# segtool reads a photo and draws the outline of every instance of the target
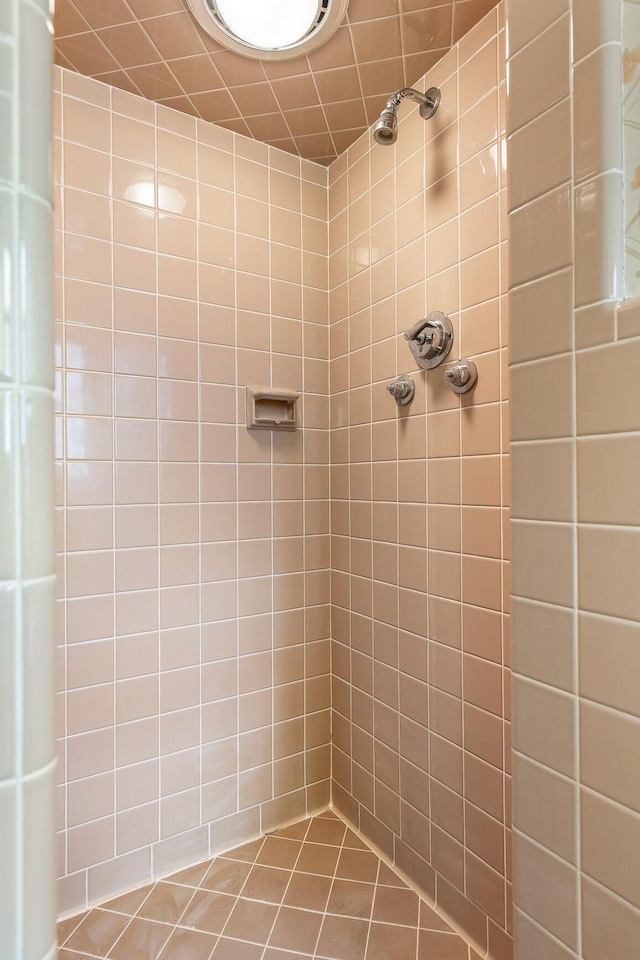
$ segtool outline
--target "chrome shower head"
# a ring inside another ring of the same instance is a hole
[[[374,127],[373,134],[375,142],[381,145],[390,145],[396,142],[397,136],[397,126],[398,122],[397,113],[397,108],[391,108],[387,107],[382,112]]]
[[[397,112],[399,106],[403,99],[408,98],[417,101],[420,105],[420,114],[423,119],[429,119],[436,113],[441,101],[441,94],[438,88],[432,87],[423,94],[412,88],[404,88],[398,91],[390,97],[374,126],[373,135],[374,141],[381,145],[391,145],[396,142],[398,121]]]

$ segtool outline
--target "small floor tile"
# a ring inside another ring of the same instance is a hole
[[[302,845],[300,841],[276,837],[274,836],[268,836],[265,840],[262,848],[255,862],[265,865],[286,869],[293,869],[299,855]]]
[[[259,944],[266,945],[279,909],[275,905],[248,900],[239,899],[236,904],[224,930],[224,936]]]
[[[134,918],[127,927],[122,935],[116,942],[108,954],[109,960],[157,960],[172,932],[172,927],[167,924],[163,924],[144,919]]]
[[[286,906],[303,907],[309,910],[324,912],[332,886],[332,878],[293,872],[292,876],[283,901]]]
[[[102,905],[104,909],[130,916],[134,916],[141,907],[155,887],[153,883],[143,887],[129,892]]]
[[[304,841],[296,866],[297,871],[313,874],[333,877],[335,872],[340,850],[336,847]]]
[[[302,909],[287,907],[283,907],[279,913],[269,940],[269,945],[277,948],[310,954],[314,952],[322,921],[322,915]]]
[[[334,846],[341,846],[346,832],[346,826],[339,821],[316,818],[311,822],[306,838],[307,842],[322,844],[328,844]]]
[[[327,906],[327,913],[363,919],[370,919],[376,887],[372,884],[357,881],[336,879],[335,878]]]
[[[71,935],[75,931],[87,914],[83,913],[73,917],[67,918],[58,923],[57,928],[58,943],[61,947]]]
[[[418,923],[419,903],[418,897],[412,890],[378,886],[374,904],[372,918],[377,921],[416,927]]]
[[[202,931],[208,933],[221,934],[236,901],[233,897],[202,890],[198,890],[189,904],[180,921],[181,926]]]
[[[194,890],[190,887],[163,882],[159,882],[138,909],[137,916],[143,918],[173,924],[177,924],[187,905],[194,895]]]
[[[318,957],[327,958],[331,960],[364,960],[369,928],[369,922],[344,917],[327,915],[324,920],[316,952]]]
[[[375,883],[378,871],[378,859],[373,852],[348,849],[343,848],[338,862],[336,875],[343,879],[358,880],[364,882]]]
[[[291,871],[263,865],[257,863],[251,870],[242,891],[242,899],[264,901],[275,904],[280,904],[283,898],[291,877]]]
[[[388,924],[373,922],[370,931],[366,954],[366,960],[389,960],[393,957],[415,957],[417,942],[417,929],[413,927],[406,927]],[[436,960],[436,954],[432,960]]]
[[[252,868],[250,863],[239,861],[216,859],[210,866],[200,884],[202,888],[215,892],[238,895],[242,889]]]
[[[120,914],[112,913],[99,909],[95,909],[90,911],[80,925],[68,939],[65,945],[68,949],[89,954],[96,957],[106,957],[114,944],[130,922],[130,918]]]

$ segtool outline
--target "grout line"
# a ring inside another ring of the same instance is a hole
[[[240,586],[239,582],[240,560],[240,510],[239,487],[240,465],[238,420],[239,416],[239,359],[238,334],[239,330],[238,311],[238,233],[237,150],[237,139],[234,133],[232,137],[233,151],[233,169],[232,173],[233,195],[233,249],[234,253],[233,278],[234,366],[236,426],[234,471],[235,487],[235,526],[236,540],[235,563],[235,601],[236,615],[235,638],[235,656],[237,663],[235,674],[235,707],[236,729],[235,735],[236,747],[236,760],[234,777],[235,797],[235,809],[233,813],[237,815],[240,809],[240,756],[241,730],[240,663],[240,635],[239,622]]]
[[[203,604],[202,600],[203,588],[202,501],[202,349],[200,315],[200,271],[196,268],[196,287],[197,391],[196,401],[198,488],[197,521],[198,594],[198,710],[199,732],[198,791],[199,807],[199,826],[206,826],[208,852],[211,853],[211,829],[209,824],[204,822],[204,764],[203,759],[205,747],[203,737]],[[197,218],[195,228],[196,247],[195,252],[197,265],[201,263],[200,234],[200,189],[201,123],[196,118],[195,127],[195,163],[196,209]]]
[[[579,485],[578,462],[578,419],[576,386],[577,382],[576,327],[576,215],[575,207],[576,175],[575,138],[572,134],[570,141],[570,178],[569,185],[570,205],[569,214],[571,233],[572,286],[571,366],[571,396],[570,400],[573,492],[572,503],[572,569],[573,689],[572,701],[574,726],[573,739],[575,787],[574,798],[574,846],[577,877],[576,888],[576,953],[582,958],[583,923],[582,918],[582,807],[580,795],[581,767],[580,745],[581,741],[579,678],[580,649],[578,620],[580,608],[578,519],[578,497]],[[569,94],[570,130],[575,131],[575,104],[574,21],[574,0],[570,1],[569,8]]]
[[[113,686],[112,701],[114,735],[112,748],[113,778],[112,794],[113,798],[113,857],[117,855],[118,798],[117,793],[117,739],[115,733],[117,726],[117,669],[118,665],[116,611],[117,557],[116,488],[117,474],[116,384],[115,325],[115,285],[114,202],[112,188],[108,195],[110,248],[109,252],[111,281],[110,302],[111,319],[110,332],[110,364],[111,368],[110,381],[111,419],[111,454],[112,458],[111,471],[111,533],[112,615],[112,637],[106,639],[113,642],[112,663],[113,674],[111,682]],[[112,176],[113,132],[112,89],[108,89],[109,132],[110,162],[109,166],[110,180]],[[88,901],[89,872],[87,868],[87,903]],[[65,593],[68,597],[67,577],[65,577]],[[65,686],[69,690],[68,673]],[[67,419],[65,402],[65,427]],[[68,553],[64,561],[68,565]],[[65,358],[65,380],[66,378],[66,356]],[[67,453],[65,448],[65,461]]]
[[[162,672],[162,642],[161,581],[162,577],[161,560],[161,483],[162,479],[161,460],[160,381],[159,295],[159,217],[158,190],[159,186],[158,167],[158,113],[157,104],[153,104],[153,151],[154,155],[153,174],[154,214],[154,259],[155,341],[156,345],[155,378],[155,404],[156,426],[155,430],[157,503],[156,531],[157,547],[156,570],[157,590],[156,605],[158,638],[157,643],[158,667],[157,672],[158,738],[157,793],[158,802],[157,817],[157,843],[162,840],[162,766],[163,760],[162,739]],[[155,877],[156,870],[155,859],[155,842],[150,844],[151,878]]]

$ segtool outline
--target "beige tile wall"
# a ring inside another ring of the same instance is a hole
[[[507,517],[509,500],[508,451],[506,260],[504,25],[502,5],[473,29],[417,86],[440,85],[443,103],[434,120],[424,123],[414,106],[403,106],[396,148],[374,147],[368,133],[330,167],[330,222],[333,757],[334,803],[462,928],[483,953],[500,960],[511,955],[509,836],[509,602]],[[401,333],[431,310],[449,312],[457,329],[453,357],[472,356],[478,364],[479,382],[475,392],[459,401],[446,384],[443,367],[426,374],[415,367]],[[400,372],[410,372],[416,379],[417,395],[410,408],[397,408],[385,387]]]
[[[631,960],[637,956],[640,939],[640,895],[636,879],[640,848],[637,673],[640,612],[637,579],[640,544],[637,486],[640,392],[634,371],[640,347],[637,302],[615,312],[622,290],[622,152],[620,0],[595,0],[577,4],[562,0],[534,6],[524,0],[509,0],[510,48],[509,170],[511,255],[511,356],[514,495],[514,882],[516,958],[526,960],[536,957]]]
[[[54,838],[56,765],[53,691],[54,641],[53,444],[52,270],[51,83],[52,40],[49,4],[13,0],[0,6],[0,341],[0,904],[0,956],[5,960],[50,960],[56,950],[55,850]]]
[[[59,852],[61,911],[66,912],[264,831],[329,802],[329,541],[327,251],[327,182],[324,168],[59,68],[56,72],[57,286],[56,316],[59,598],[58,608]],[[248,433],[244,427],[244,385],[271,385],[301,390],[304,428],[293,434]]]

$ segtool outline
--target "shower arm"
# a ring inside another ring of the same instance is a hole
[[[387,110],[395,112],[404,99],[411,99],[419,103],[421,116],[425,119],[429,119],[434,114],[438,107],[440,102],[440,91],[436,88],[431,88],[424,93],[413,88],[407,87],[396,91],[387,101],[385,110]]]

